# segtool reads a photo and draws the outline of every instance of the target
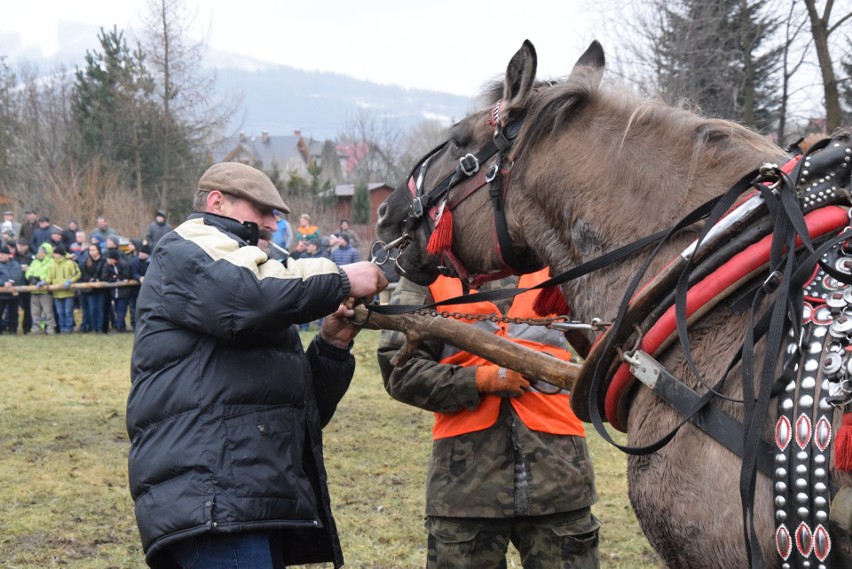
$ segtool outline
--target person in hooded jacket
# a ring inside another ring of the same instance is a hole
[[[53,298],[46,289],[32,292],[31,301],[31,308],[32,324],[31,333],[45,333],[52,336],[55,332],[56,324],[54,313]],[[38,249],[36,255],[25,273],[28,284],[37,286],[41,288],[47,285],[46,279],[49,270],[53,264],[53,247],[48,243],[44,243]]]
[[[53,264],[49,267],[44,280],[49,285],[61,285],[62,289],[52,291],[55,310],[57,315],[60,333],[65,334],[72,333],[74,326],[74,319],[73,310],[76,293],[70,288],[72,284],[78,281],[81,275],[79,267],[71,258],[64,246],[60,244],[53,247]]]
[[[164,236],[173,229],[171,225],[166,222],[166,212],[162,210],[158,210],[155,216],[155,220],[150,223],[145,234],[145,242],[149,245],[152,250],[163,236]]]

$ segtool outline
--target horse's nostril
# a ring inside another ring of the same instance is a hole
[[[387,205],[384,201],[377,207],[377,212],[379,220],[383,219],[385,216],[387,209]]]

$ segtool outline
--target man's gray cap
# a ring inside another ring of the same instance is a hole
[[[237,196],[267,207],[289,213],[290,209],[283,201],[277,189],[267,175],[255,168],[238,162],[225,162],[212,165],[201,177],[198,184],[198,191],[219,191],[223,193]]]

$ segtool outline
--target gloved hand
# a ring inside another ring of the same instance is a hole
[[[66,289],[71,287],[72,282],[71,284],[71,280],[67,280],[63,283],[62,287]]]
[[[485,394],[492,394],[504,397],[518,397],[530,389],[530,383],[520,373],[492,364],[482,365],[476,367],[476,385],[479,392]]]
[[[46,286],[47,284],[45,281],[41,280],[42,281],[37,281],[39,282],[35,285],[39,288],[42,288]]]

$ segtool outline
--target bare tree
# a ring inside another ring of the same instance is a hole
[[[788,108],[793,87],[793,78],[799,71],[805,62],[808,51],[807,47],[796,50],[795,47],[804,37],[803,31],[809,19],[803,14],[797,13],[797,6],[795,2],[790,2],[787,17],[784,21],[784,40],[782,46],[782,63],[781,67],[782,75],[781,88],[779,98],[779,107],[778,120],[776,132],[779,143],[785,143],[787,138]]]
[[[830,36],[840,29],[843,23],[852,18],[852,9],[844,13],[837,14],[833,23],[831,23],[832,11],[835,6],[834,0],[826,0],[821,15],[816,5],[816,0],[804,0],[811,26],[811,32],[821,74],[825,100],[826,120],[826,130],[830,132],[841,126],[842,112],[837,77],[834,70],[833,61],[829,44]]]
[[[362,109],[349,119],[339,135],[340,142],[357,159],[357,165],[353,172],[349,173],[350,182],[381,182],[392,183],[403,175],[404,167],[400,165],[404,135],[397,125],[388,119],[379,117],[367,110]]]
[[[142,44],[146,51],[148,64],[156,82],[156,100],[161,112],[161,123],[156,133],[160,156],[161,171],[157,185],[157,201],[160,208],[168,209],[174,191],[185,186],[186,182],[196,175],[203,147],[217,139],[241,103],[238,99],[216,99],[215,94],[216,74],[202,68],[202,60],[206,47],[203,42],[193,43],[188,41],[187,30],[192,21],[182,0],[148,0]]]
[[[446,126],[434,120],[427,120],[417,124],[408,131],[405,137],[404,149],[401,158],[402,173],[406,174],[410,169],[414,167],[415,163],[438,145],[449,139],[449,128]]]

